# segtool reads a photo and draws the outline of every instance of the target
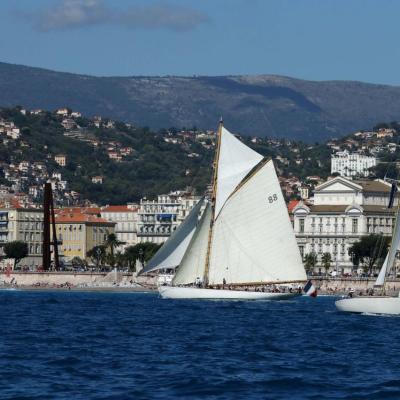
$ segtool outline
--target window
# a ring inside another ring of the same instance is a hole
[[[352,233],[357,233],[358,231],[358,219],[352,219]]]
[[[302,259],[304,258],[304,246],[299,246],[299,248]]]
[[[303,219],[299,219],[299,231],[300,233],[304,233],[304,219],[302,218]]]

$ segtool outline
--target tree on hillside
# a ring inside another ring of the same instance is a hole
[[[354,264],[358,265],[362,262],[370,275],[377,261],[382,261],[386,255],[389,246],[390,238],[382,235],[374,234],[369,235],[362,236],[360,240],[352,245],[348,250],[348,254],[352,256]]]
[[[377,123],[373,128],[373,131],[378,131],[380,129],[388,129],[389,127],[389,125],[388,124],[384,122],[379,122],[381,123]]]
[[[7,258],[11,258],[14,259],[14,268],[15,270],[17,266],[20,261],[28,255],[28,244],[22,241],[11,241],[13,242],[9,242],[4,245],[4,252]]]

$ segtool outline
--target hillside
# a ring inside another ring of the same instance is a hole
[[[214,129],[221,114],[229,128],[246,135],[293,138],[311,142],[344,135],[361,128],[368,128],[382,121],[392,121],[400,119],[400,87],[343,81],[313,82],[271,75],[253,76],[189,77],[97,77],[57,72],[36,68],[0,63],[0,106],[23,105],[31,109],[40,108],[51,110],[67,105],[82,112],[87,117],[100,115],[154,129],[165,127],[198,127],[204,129]]]
[[[138,201],[144,197],[153,198],[160,194],[190,186],[202,195],[211,179],[211,170],[216,138],[214,131],[162,129],[158,131],[135,127],[129,124],[99,117],[91,119],[83,117],[79,111],[65,108],[51,112],[42,110],[29,110],[17,108],[0,108],[0,195],[7,193],[22,195],[29,203],[41,203],[43,183],[49,180],[53,183],[55,197],[58,205],[86,204],[87,200],[100,204],[118,204]],[[380,163],[371,171],[372,176],[397,178],[399,174],[397,161],[400,156],[400,123],[378,124],[373,131],[358,132],[352,135],[322,144],[307,144],[303,142],[283,139],[248,137],[241,138],[246,144],[265,156],[273,158],[284,194],[288,200],[299,197],[299,187],[312,187],[327,178],[330,173],[330,156],[333,152],[345,150],[378,157]]]
[[[36,114],[30,113],[23,114],[18,108],[8,109],[2,108],[0,112],[0,183],[8,187],[12,185],[12,192],[33,193],[34,200],[40,201],[42,186],[50,177],[57,189],[55,195],[59,204],[80,204],[86,199],[103,204],[115,204],[137,201],[144,196],[153,197],[159,194],[191,186],[202,192],[210,179],[210,168],[213,152],[204,148],[200,143],[193,142],[189,148],[184,142],[178,145],[166,141],[162,134],[108,120],[91,120],[81,117],[71,118],[44,111]],[[66,166],[58,165],[55,156],[66,155]],[[92,178],[101,177],[102,182],[95,183]],[[13,130],[17,132],[12,138]],[[6,136],[5,130],[9,131]]]
[[[158,131],[135,127],[129,124],[99,117],[91,119],[83,117],[77,110],[63,109],[51,112],[43,110],[29,110],[17,108],[0,108],[0,192],[28,194],[30,200],[37,203],[41,201],[43,183],[50,179],[53,183],[57,205],[83,204],[87,200],[101,204],[118,204],[137,201],[144,197],[153,198],[157,195],[192,186],[200,195],[204,192],[211,179],[211,169],[216,138],[214,131],[162,129]],[[329,173],[331,149],[325,145],[308,145],[302,142],[273,139],[242,137],[243,141],[261,154],[275,159],[278,172],[285,186],[285,179],[297,181],[311,175],[318,175],[324,179]],[[65,159],[65,165],[60,165],[57,159],[62,155]]]

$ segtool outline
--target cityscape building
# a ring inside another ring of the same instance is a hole
[[[331,254],[332,267],[339,272],[351,272],[353,264],[352,256],[349,252],[350,247],[363,236],[374,233],[386,236],[391,236],[395,221],[394,208],[388,210],[387,206],[391,185],[381,180],[351,180],[341,177],[336,177],[315,187],[314,194],[314,201],[312,205],[299,202],[293,210],[293,225],[300,251],[304,259],[306,254],[315,253],[318,258],[317,270],[321,271],[323,253]],[[398,202],[398,197],[395,197],[394,207]]]
[[[42,262],[42,248],[43,226],[43,209],[23,207],[16,199],[9,199],[2,202],[0,206],[0,258],[4,258],[4,244],[13,241],[22,241],[27,243],[28,247],[28,256],[21,261],[19,267],[25,268],[31,268],[38,267]],[[0,261],[0,266],[3,267],[10,262],[4,259]]]
[[[75,256],[90,262],[90,258],[87,256],[87,252],[96,246],[103,245],[109,234],[114,233],[114,229],[115,223],[99,217],[95,214],[85,213],[76,209],[72,210],[65,209],[58,212],[55,219],[56,223],[56,231],[60,258],[65,262],[70,262]]]
[[[346,177],[365,177],[369,176],[369,168],[376,166],[377,162],[376,158],[372,156],[368,156],[357,153],[351,153],[346,150],[338,152],[331,156],[331,173],[337,173],[341,176]]]
[[[122,250],[129,246],[135,245],[137,242],[137,231],[138,209],[138,204],[128,204],[126,205],[113,205],[102,207],[100,213],[102,218],[110,222],[115,222],[115,233],[118,240],[124,243],[123,245],[118,248],[118,250]]]
[[[189,192],[183,191],[176,191],[168,194],[160,195],[154,200],[141,199],[138,211],[137,230],[137,239],[139,243],[144,242],[151,242],[159,244],[165,242],[177,227],[186,217],[195,204],[200,200],[200,196],[195,196]]]

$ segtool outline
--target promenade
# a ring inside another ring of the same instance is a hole
[[[154,290],[156,287],[154,279],[150,278],[137,277],[132,273],[119,272],[114,270],[110,272],[77,272],[55,271],[36,272],[22,271],[0,272],[0,287],[27,289],[54,289],[73,290],[77,289],[81,290],[128,291],[143,291]]]
[[[25,272],[18,271],[9,273],[0,272],[0,287],[14,287],[24,289],[52,289],[77,290],[132,291],[147,291],[156,289],[156,279],[147,277],[137,277],[135,274],[115,271],[107,272],[38,272]],[[319,294],[339,295],[348,294],[351,289],[357,293],[367,294],[373,288],[376,278],[356,277],[336,277],[315,276],[310,277],[318,291]],[[389,294],[397,294],[400,290],[400,279],[387,279],[386,292]]]
[[[336,277],[316,276],[312,276],[311,279],[320,294],[326,294],[337,295],[348,294],[350,290],[354,290],[357,293],[367,294],[367,292],[374,288],[376,277]],[[397,294],[400,290],[400,279],[393,279],[386,279],[386,290],[387,294]]]

